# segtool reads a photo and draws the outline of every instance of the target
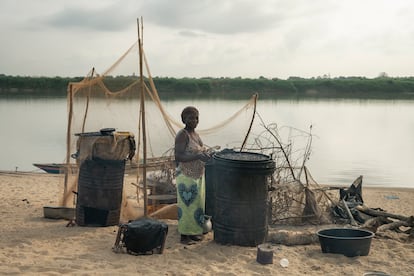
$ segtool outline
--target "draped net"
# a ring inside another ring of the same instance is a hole
[[[67,91],[68,116],[67,129],[67,153],[66,157],[67,165],[76,165],[80,161],[70,157],[77,153],[78,134],[83,133],[95,132],[107,128],[114,128],[116,133],[122,134],[127,133],[133,135],[137,145],[133,160],[129,161],[133,166],[142,163],[143,151],[143,127],[141,119],[145,115],[145,130],[147,149],[147,158],[157,158],[161,157],[172,158],[175,135],[178,130],[183,127],[180,115],[184,106],[172,113],[164,107],[167,102],[160,97],[150,71],[144,50],[142,50],[143,74],[144,80],[142,95],[139,69],[139,42],[136,42],[111,66],[101,74],[96,68],[91,69],[82,81],[69,83]],[[197,129],[207,147],[223,147],[240,148],[248,132],[254,113],[256,101],[256,94],[240,103],[240,108],[219,121],[208,124],[203,124],[203,118],[208,118],[209,114],[203,113],[200,109],[200,124]],[[68,170],[65,181],[65,188],[63,200],[65,206],[72,190],[76,190],[77,175]],[[239,137],[233,137],[231,141],[226,141],[221,137],[230,137],[235,128],[244,135]],[[141,94],[145,100],[145,111],[141,107]],[[193,105],[193,102],[189,100],[188,105]],[[170,96],[168,101],[175,101]]]
[[[102,73],[93,68],[82,81],[69,84],[67,94],[68,111],[67,134],[67,165],[79,165],[79,159],[70,157],[77,153],[78,134],[98,131],[105,128],[115,128],[119,142],[125,142],[125,135],[133,135],[137,146],[135,152],[131,155],[127,150],[118,153],[121,157],[127,154],[135,157],[128,163],[137,166],[142,162],[143,152],[143,126],[141,118],[145,117],[145,136],[147,147],[147,158],[166,158],[160,160],[172,160],[175,135],[183,126],[180,115],[183,108],[187,105],[194,105],[192,100],[178,109],[168,109],[164,107],[175,98],[170,96],[166,101],[160,97],[150,71],[144,50],[139,54],[139,42],[135,42],[112,66]],[[315,214],[322,210],[325,214],[329,200],[316,182],[311,176],[303,161],[309,157],[306,152],[293,157],[298,152],[292,149],[292,130],[285,140],[280,137],[282,143],[276,143],[274,138],[280,134],[276,126],[272,136],[272,129],[267,129],[257,135],[249,134],[256,112],[257,95],[255,94],[249,99],[237,103],[241,106],[221,120],[211,120],[212,114],[207,114],[195,103],[200,112],[200,124],[197,130],[207,147],[242,149],[269,154],[275,159],[277,169],[270,184],[274,188],[270,195],[273,223],[301,223],[308,218],[314,219],[313,223],[319,223],[325,220],[323,214]],[[77,185],[77,172],[68,169],[65,178],[65,188],[62,205],[68,205],[71,196]],[[281,153],[280,146],[285,146],[291,161],[296,163],[286,164],[287,158]],[[142,57],[144,82],[141,86],[139,68],[140,55]],[[145,100],[145,111],[141,105],[142,94]],[[234,136],[236,130],[244,135]],[[137,169],[137,183],[141,177]],[[308,144],[306,135],[304,144]],[[233,137],[226,140],[222,137]]]

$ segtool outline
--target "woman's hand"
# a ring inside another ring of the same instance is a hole
[[[204,162],[206,162],[210,160],[211,158],[211,154],[207,152],[202,152],[198,154],[198,159]]]

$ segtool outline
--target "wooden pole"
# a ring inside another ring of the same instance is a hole
[[[142,131],[143,154],[142,175],[143,180],[144,198],[144,216],[147,217],[148,213],[147,207],[148,199],[147,191],[146,170],[147,154],[146,135],[145,112],[145,93],[144,89],[143,70],[142,46],[143,42],[143,20],[141,16],[141,25],[141,27],[137,18],[138,35],[139,57],[140,82],[140,112]],[[142,31],[140,33],[140,26]]]
[[[91,86],[89,84],[89,88],[86,101],[86,105],[84,115],[82,126],[82,130],[81,131],[82,133],[85,132],[85,126],[88,112],[90,99],[91,90]],[[95,70],[95,69],[93,66],[91,74],[88,80],[91,80],[93,78]]]
[[[256,93],[253,95],[254,99],[254,105],[253,116],[252,116],[248,131],[243,142],[241,147],[240,152],[243,151],[244,148],[247,141],[249,135],[251,131],[255,116],[256,112],[256,107],[257,103],[258,93]]]
[[[342,198],[342,202],[347,213],[350,220],[350,224],[353,226],[357,226],[358,225],[353,216],[345,200],[343,199]]]
[[[66,142],[67,143],[66,148],[66,164],[64,172],[65,172],[64,182],[63,201],[61,205],[66,206],[67,195],[68,179],[69,175],[70,157],[71,134],[71,130],[73,111],[73,93],[72,84],[69,84],[67,99],[69,104],[67,131]]]

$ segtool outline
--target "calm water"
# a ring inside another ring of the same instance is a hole
[[[313,139],[311,156],[307,164],[315,180],[319,183],[337,185],[350,185],[354,179],[360,175],[364,176],[363,185],[394,187],[414,187],[414,108],[414,101],[332,100],[304,101],[293,101],[259,100],[257,109],[259,114],[268,123],[276,123],[280,126],[287,126],[307,131],[312,126]],[[64,162],[65,152],[67,112],[66,99],[0,99],[0,124],[2,128],[0,139],[1,150],[0,170],[39,171],[31,164],[38,162]],[[179,100],[164,102],[165,108],[172,114],[178,114],[184,106],[191,104],[197,106],[200,111],[200,125],[223,120],[243,105],[244,101],[220,100]],[[220,137],[221,141],[235,138],[230,136]],[[237,135],[237,125],[231,135]]]

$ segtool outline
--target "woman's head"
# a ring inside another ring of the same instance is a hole
[[[196,108],[192,106],[189,106],[184,108],[181,114],[181,118],[183,123],[187,126],[194,128],[197,126],[198,122],[199,113],[197,109]]]

